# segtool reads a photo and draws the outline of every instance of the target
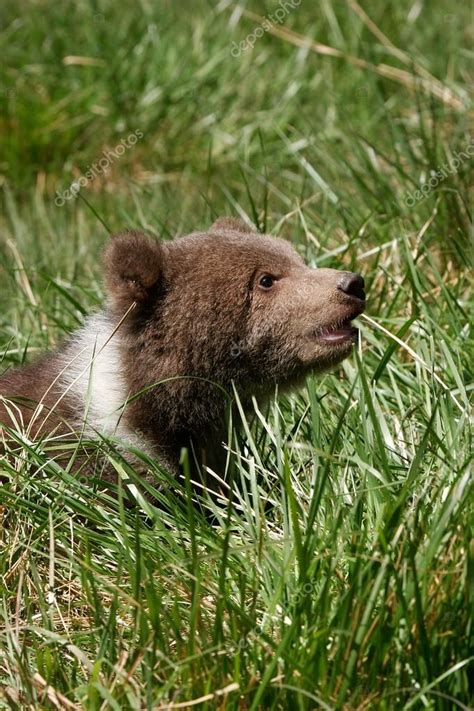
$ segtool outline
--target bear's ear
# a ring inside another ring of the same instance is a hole
[[[152,296],[162,275],[164,258],[164,251],[161,244],[143,233],[136,231],[127,231],[112,237],[104,252],[104,260],[107,289],[115,307],[125,312],[135,301],[139,306],[148,301]]]
[[[244,222],[244,221],[238,218],[230,217],[223,217],[225,218],[220,218],[216,221],[213,224],[209,230],[210,232],[229,231],[235,231],[243,233],[252,233],[256,231]]]

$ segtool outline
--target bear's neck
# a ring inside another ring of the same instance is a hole
[[[198,459],[210,467],[221,466],[222,456],[225,452],[222,443],[226,440],[230,399],[228,390],[206,378],[184,374],[187,368],[181,365],[179,352],[160,352],[160,343],[156,344],[156,355],[131,333],[115,327],[117,320],[105,311],[89,318],[84,327],[75,334],[61,353],[60,364],[63,371],[59,379],[60,389],[71,408],[77,425],[85,423],[85,432],[92,435],[96,432],[115,437],[158,457],[166,467],[177,471],[183,447],[189,450],[189,457]]]

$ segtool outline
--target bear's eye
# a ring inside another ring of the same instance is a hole
[[[261,276],[259,280],[259,286],[266,290],[270,289],[273,285],[275,281],[274,277],[270,275],[266,274],[262,276]]]

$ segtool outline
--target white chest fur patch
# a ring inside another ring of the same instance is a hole
[[[129,395],[123,373],[121,350],[122,346],[120,332],[114,332],[116,325],[106,313],[99,313],[89,318],[82,329],[77,332],[64,352],[62,359],[63,371],[59,379],[60,392],[76,403],[78,424],[85,424],[85,432],[90,436],[97,432],[114,436],[140,447],[138,434],[128,428],[124,421],[124,406]]]

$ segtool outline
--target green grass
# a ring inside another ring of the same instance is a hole
[[[166,238],[209,225],[215,215],[246,214],[262,228],[290,239],[311,264],[360,270],[367,279],[370,299],[360,349],[336,372],[309,380],[301,393],[277,399],[236,426],[231,445],[238,472],[228,504],[192,494],[187,482],[174,482],[152,462],[161,489],[156,507],[138,497],[134,509],[124,505],[125,487],[137,477],[113,442],[102,443],[120,475],[117,491],[103,492],[98,481],[75,479],[55,462],[54,441],[29,442],[18,427],[10,455],[2,461],[0,571],[0,704],[6,708],[165,709],[467,709],[471,703],[468,672],[472,673],[471,614],[473,595],[471,448],[469,421],[472,379],[469,157],[411,207],[406,198],[472,142],[468,132],[469,10],[444,0],[429,4],[364,1],[364,10],[392,44],[364,24],[354,2],[303,2],[274,29],[236,59],[230,49],[255,29],[257,20],[239,13],[244,3],[138,2],[133,7],[104,0],[57,3],[4,0],[1,13],[0,170],[3,212],[0,225],[0,369],[30,360],[78,326],[103,297],[99,256],[109,231],[140,226]],[[144,136],[75,199],[58,208],[55,197],[136,129]],[[297,46],[300,35],[339,50],[339,57],[322,55],[316,45]],[[275,11],[277,4],[253,2],[245,8],[262,16]],[[389,79],[381,64],[406,72]]]

